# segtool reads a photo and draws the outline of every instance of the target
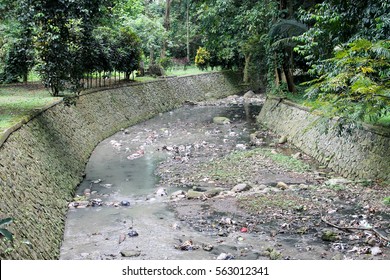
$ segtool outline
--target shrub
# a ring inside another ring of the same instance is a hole
[[[203,70],[207,69],[210,63],[210,58],[211,58],[210,54],[205,48],[199,47],[195,58],[195,63],[198,68],[202,70]]]
[[[163,69],[168,70],[172,68],[173,67],[173,63],[172,59],[168,57],[163,57],[165,58],[160,58],[158,61],[162,68],[165,68]]]
[[[152,64],[150,65],[149,66],[149,71],[150,75],[155,76],[161,76],[165,75],[165,71],[164,70],[160,65],[156,64]]]
[[[306,92],[307,96],[316,98],[330,102],[332,105],[330,114],[337,115],[349,122],[364,121],[368,120],[374,122],[380,118],[390,113],[390,92],[389,88],[390,84],[389,78],[390,72],[390,41],[386,40],[384,41],[372,42],[365,39],[358,39],[348,44],[337,47],[334,54],[333,58],[322,61],[320,64],[312,66],[312,73],[317,75],[317,79],[307,83],[311,85]]]

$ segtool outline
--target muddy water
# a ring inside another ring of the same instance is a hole
[[[94,151],[86,168],[86,178],[78,188],[76,197],[80,204],[95,201],[95,206],[70,208],[67,217],[60,259],[122,259],[120,252],[130,251],[138,259],[215,259],[219,251],[207,252],[201,248],[190,252],[175,249],[175,245],[187,240],[196,240],[199,245],[215,242],[215,238],[210,235],[195,231],[187,226],[184,221],[177,220],[173,212],[168,209],[167,203],[169,192],[173,192],[167,187],[168,196],[162,196],[156,192],[159,178],[154,175],[157,165],[168,157],[167,149],[181,145],[186,149],[194,149],[198,145],[209,145],[218,146],[222,152],[225,148],[247,143],[249,139],[249,134],[255,130],[254,116],[259,113],[260,107],[217,107],[209,106],[195,107],[188,106],[163,114],[143,123],[126,129],[103,141]],[[212,123],[215,116],[223,116],[232,119],[232,125],[216,125]],[[236,246],[241,246],[235,234],[228,237]],[[131,237],[127,234],[135,230],[139,236]],[[252,238],[258,243],[255,236],[248,236],[247,243]]]

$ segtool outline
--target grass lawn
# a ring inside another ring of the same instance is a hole
[[[188,66],[186,70],[182,69],[184,68],[171,69],[165,72],[166,76],[177,76],[196,75],[205,73],[216,72],[220,71],[220,69],[210,70],[201,70],[198,68],[194,66]],[[158,79],[150,76],[147,76],[143,77],[137,77],[136,76],[135,81],[140,82],[152,81]]]
[[[31,115],[35,111],[59,100],[61,98],[51,96],[48,91],[38,85],[34,84],[32,85],[22,85],[6,87],[0,87],[0,135],[5,130]]]

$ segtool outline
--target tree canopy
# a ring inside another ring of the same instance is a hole
[[[327,99],[341,112],[346,112],[360,120],[370,117],[376,118],[388,113],[389,101],[388,81],[390,22],[390,0],[312,0],[308,1],[296,0],[91,0],[34,1],[28,0],[17,1],[0,0],[0,81],[7,82],[26,80],[29,72],[33,69],[39,73],[44,84],[56,95],[66,89],[79,91],[82,86],[80,81],[84,74],[96,71],[110,72],[115,70],[125,72],[125,77],[129,79],[130,73],[138,69],[139,64],[154,67],[159,63],[161,68],[194,63],[202,69],[220,67],[224,69],[234,69],[243,72],[243,82],[263,82],[271,93],[289,92],[294,94],[302,91],[302,87],[309,87],[307,93],[309,97]]]

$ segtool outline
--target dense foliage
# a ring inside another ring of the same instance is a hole
[[[366,120],[375,121],[384,116],[390,114],[390,41],[379,41],[373,43],[366,39],[358,39],[335,49],[333,57],[324,61],[316,66],[311,71],[319,77],[310,82],[311,86],[307,90],[307,95],[325,101],[329,101],[332,106],[330,107],[331,113],[336,109],[337,115],[347,120]]]
[[[38,71],[45,85],[56,95],[68,88],[78,92],[82,87],[81,78],[89,73],[123,71],[127,80],[136,69],[142,75],[147,68],[153,75],[163,75],[165,70],[194,64],[202,69],[218,67],[243,71],[243,82],[263,82],[268,91],[275,94],[289,92],[293,94],[303,92],[301,81],[311,80],[307,93],[309,97],[318,99],[321,105],[326,100],[331,112],[355,120],[375,120],[388,113],[388,41],[390,37],[390,0],[308,0],[141,0],[67,0],[55,1],[41,0],[37,1],[25,0],[20,1],[0,0],[0,80],[4,82],[14,82],[21,79],[25,80],[32,69]]]
[[[326,0],[306,11],[301,8],[300,13],[300,19],[311,27],[308,31],[297,37],[299,44],[295,49],[305,60],[307,64],[311,69],[307,71],[314,79],[309,83],[311,87],[306,91],[308,96],[316,98],[320,101],[326,101],[323,110],[330,116],[341,116],[341,121],[351,123],[359,121],[369,121],[374,122],[390,113],[390,101],[389,82],[390,76],[389,67],[390,25],[390,0],[379,1],[369,0],[348,1]]]

